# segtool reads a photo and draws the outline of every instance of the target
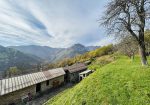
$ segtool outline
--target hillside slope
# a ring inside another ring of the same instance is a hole
[[[9,67],[13,67],[15,66],[21,70],[27,69],[31,69],[33,66],[34,65],[38,65],[36,64],[40,63],[40,61],[41,59],[35,56],[29,55],[30,54],[25,54],[21,52],[11,48],[7,48],[2,46],[0,46],[0,71],[4,71],[9,69]]]
[[[85,79],[78,84],[76,86],[61,93],[56,96],[48,101],[45,105],[62,105],[63,102],[63,105],[118,105],[149,105],[150,101],[150,67],[142,67],[140,63],[140,59],[137,57],[135,61],[133,62],[129,59],[125,57],[120,57],[122,58],[119,58],[115,61],[102,67],[99,67],[95,72]]]

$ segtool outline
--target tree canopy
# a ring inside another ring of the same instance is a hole
[[[139,53],[140,51],[142,65],[146,65],[148,64],[147,61],[145,49],[145,41],[144,36],[145,26],[146,26],[150,19],[150,0],[112,0],[112,1],[108,3],[107,8],[105,14],[102,19],[103,20],[102,25],[104,25],[108,30],[106,31],[110,33],[108,34],[113,34],[118,38],[122,38],[125,36],[131,35],[137,42],[139,47]]]

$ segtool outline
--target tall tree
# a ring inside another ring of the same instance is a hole
[[[130,35],[137,41],[139,48],[139,52],[141,56],[141,59],[142,65],[146,65],[148,64],[146,56],[144,38],[144,32],[147,21],[149,21],[150,19],[150,0],[112,0],[112,1],[108,3],[106,12],[103,18],[102,17],[103,22],[102,23],[108,30],[109,34],[112,33],[110,34],[114,33],[117,38],[121,38],[126,35]]]

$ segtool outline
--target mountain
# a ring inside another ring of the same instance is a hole
[[[41,59],[38,57],[31,55],[22,53],[22,52],[16,50],[11,48],[7,48],[2,46],[0,46],[0,71],[4,71],[10,69],[8,68],[16,66],[18,69],[23,70],[31,69],[31,68],[41,62]]]
[[[89,51],[94,50],[99,47],[97,46],[91,46],[85,47],[84,45],[80,44],[74,44],[74,45],[68,48],[54,48],[46,46],[29,45],[27,46],[9,46],[9,48],[12,48],[22,52],[26,54],[34,55],[41,58],[42,59],[48,62],[52,62],[60,60],[64,58],[70,58],[76,56],[76,55],[85,53]]]
[[[62,49],[60,48],[53,48],[46,46],[41,46],[33,45],[29,45],[27,46],[11,46],[8,48],[12,48],[22,52],[26,54],[29,54],[34,55],[41,58],[42,59],[47,61],[51,61],[55,58],[56,54],[60,52]]]
[[[63,50],[58,53],[56,58],[55,61],[62,60],[60,59],[67,58],[71,58],[77,55],[87,53],[85,52],[89,52],[88,51],[86,47],[80,44],[76,44],[72,46]]]

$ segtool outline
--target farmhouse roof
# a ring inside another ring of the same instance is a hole
[[[53,78],[61,76],[65,74],[65,73],[63,69],[64,68],[56,68],[58,69],[53,69],[46,71],[39,72],[35,73],[28,74],[20,76],[14,77],[9,78],[0,80],[0,96],[4,95],[5,94],[9,94],[7,93],[13,92],[17,90],[19,90],[33,85],[47,80],[53,79]]]
[[[74,64],[70,66],[64,67],[64,70],[67,71],[67,70],[71,73],[72,73],[84,70],[85,69],[87,69],[87,66],[83,63],[78,63]]]

